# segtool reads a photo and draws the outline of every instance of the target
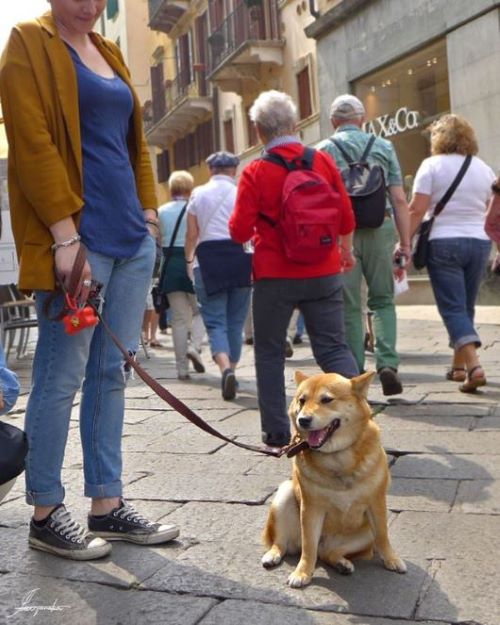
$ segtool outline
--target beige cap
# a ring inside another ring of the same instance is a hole
[[[356,97],[350,94],[344,94],[337,97],[332,103],[330,110],[330,118],[350,119],[365,116],[365,108],[361,101]]]

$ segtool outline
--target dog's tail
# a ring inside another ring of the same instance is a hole
[[[275,513],[272,507],[269,512],[268,517],[264,530],[262,534],[262,539],[263,543],[267,548],[271,548],[275,541],[276,533],[276,524]]]

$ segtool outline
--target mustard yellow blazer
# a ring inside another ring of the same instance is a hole
[[[77,79],[72,59],[58,32],[51,14],[47,13],[38,19],[18,25],[13,29],[0,61],[0,94],[9,146],[8,169],[9,196],[13,231],[20,265],[19,285],[22,290],[29,291],[34,289],[53,290],[55,286],[53,255],[49,246],[54,242],[48,226],[71,215],[78,229],[83,202],[82,161]],[[144,136],[140,103],[131,85],[129,73],[118,46],[95,33],[91,33],[92,40],[108,63],[130,88],[134,99],[133,119],[128,142],[130,157],[135,176],[139,199],[144,209],[157,209],[152,169]]]

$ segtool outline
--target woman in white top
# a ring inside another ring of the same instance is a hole
[[[491,193],[491,185],[495,178],[494,172],[477,156],[478,148],[473,129],[465,119],[457,115],[450,114],[444,116],[431,125],[431,156],[423,161],[415,177],[412,200],[410,204],[411,234],[415,233],[425,214],[430,218],[437,203],[450,187],[467,155],[474,156],[464,177],[443,210],[435,219],[429,238],[429,256],[427,266],[438,309],[449,334],[450,344],[454,351],[451,368],[446,375],[447,379],[461,383],[460,390],[464,392],[474,392],[477,388],[486,384],[486,377],[478,359],[477,348],[482,344],[474,325],[475,304],[479,288],[490,254],[491,243],[484,230],[486,209]]]

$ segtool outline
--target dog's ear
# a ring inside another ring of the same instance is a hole
[[[296,384],[298,385],[309,377],[302,372],[297,370],[294,375]]]
[[[369,371],[351,379],[351,386],[353,394],[361,398],[367,399],[368,389],[370,384],[377,373],[373,371]]]

